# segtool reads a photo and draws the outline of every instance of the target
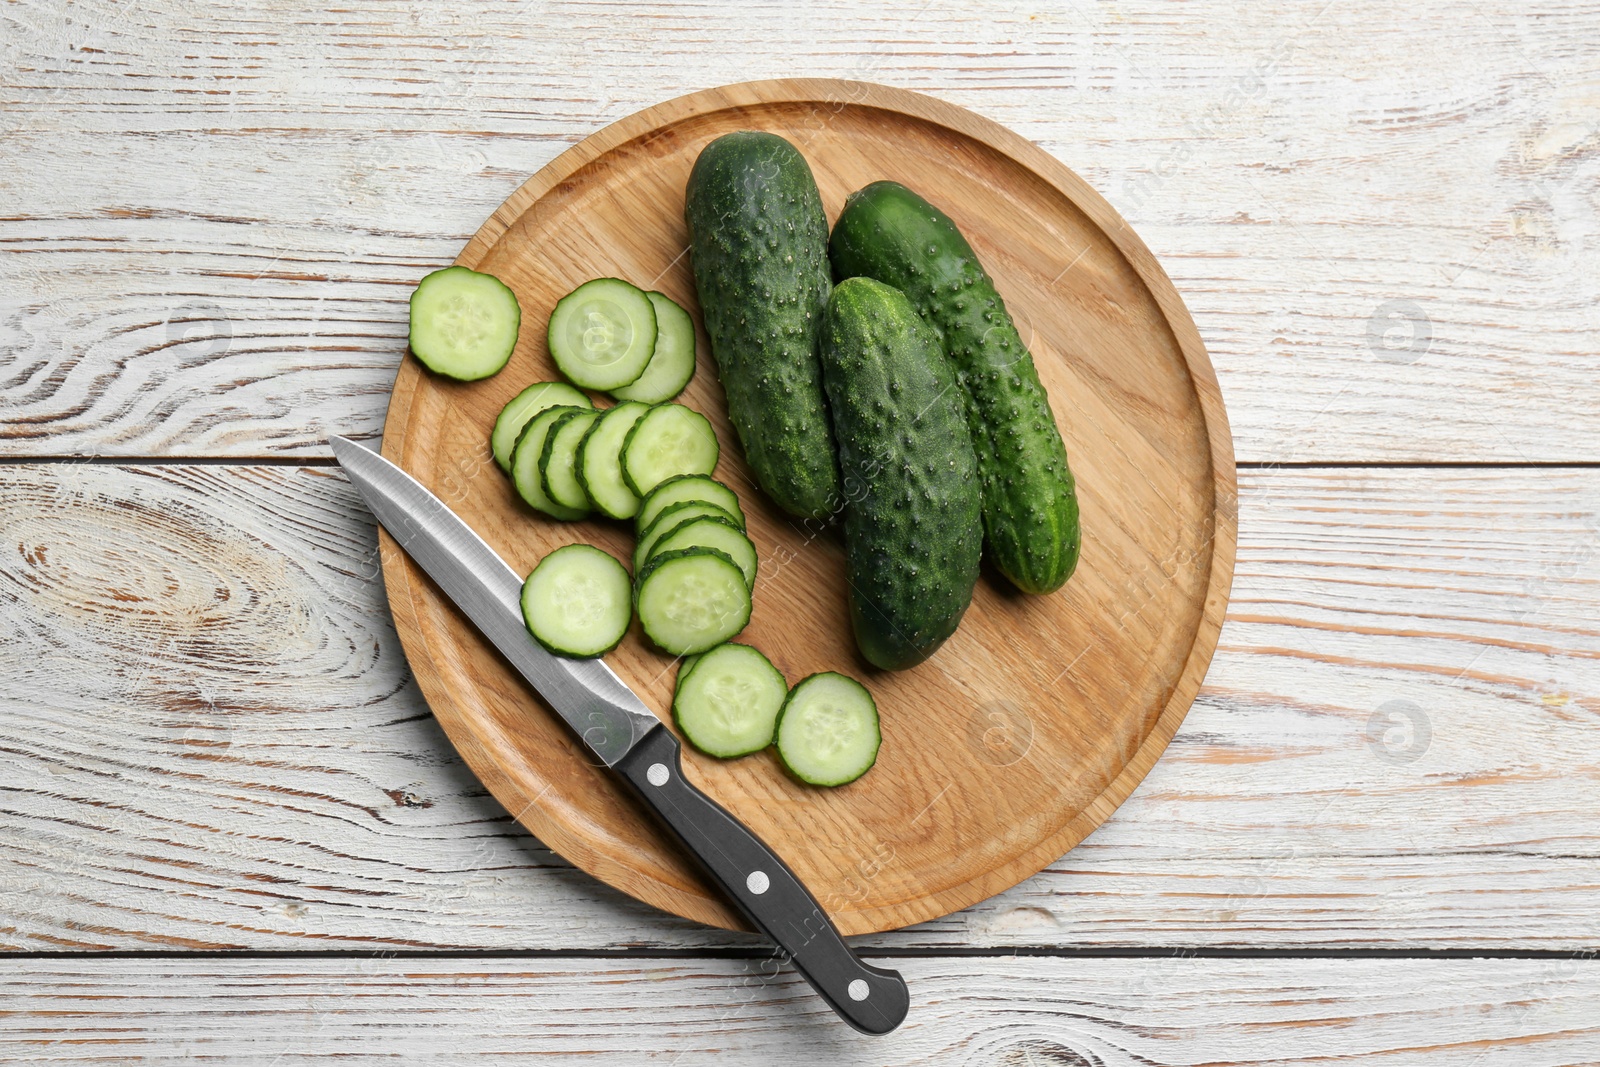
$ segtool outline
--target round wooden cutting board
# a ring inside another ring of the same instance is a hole
[[[854,650],[838,532],[789,521],[756,489],[731,427],[703,331],[696,376],[681,400],[712,420],[723,448],[717,476],[738,490],[761,561],[752,622],[739,639],[763,649],[792,682],[825,669],[864,679],[881,708],[883,743],[877,766],[855,784],[829,791],[789,780],[769,753],[723,763],[685,749],[686,773],[790,862],[847,935],[879,931],[936,918],[1006,889],[1060,857],[1107,817],[1151,768],[1192,702],[1215,647],[1230,586],[1236,543],[1235,471],[1225,410],[1211,364],[1183,303],[1147,248],[1104,200],[1052,156],[990,121],[925,96],[875,85],[822,79],[740,84],[676,99],[617,122],[568,150],[514,193],[471,240],[456,262],[497,275],[517,292],[525,317],[510,366],[483,383],[446,382],[405,359],[389,407],[382,451],[438,494],[522,574],[554,547],[583,540],[631,561],[631,526],[600,520],[561,524],[526,509],[488,454],[488,430],[503,404],[530,382],[558,378],[545,347],[545,321],[558,298],[589,278],[613,275],[665,293],[698,315],[683,218],[685,180],[701,147],[722,133],[754,127],[789,137],[813,167],[831,223],[848,193],[878,178],[902,181],[946,210],[977,249],[1034,355],[1078,478],[1083,530],[1082,560],[1068,586],[1051,596],[1022,596],[987,568],[960,630],[926,663],[898,674],[872,670]],[[384,570],[390,603],[411,665],[436,716],[476,774],[523,826],[580,868],[646,902],[690,919],[737,929],[744,924],[645,815],[415,566],[385,537]],[[635,629],[606,661],[660,715],[669,711],[676,662],[645,642]]]

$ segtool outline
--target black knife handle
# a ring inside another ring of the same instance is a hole
[[[779,945],[803,976],[843,1019],[862,1032],[881,1035],[895,1029],[905,1018],[909,1004],[908,990],[899,972],[869,966],[857,958],[812,895],[788,867],[762,840],[683,776],[678,741],[663,725],[651,729],[615,767],[756,927]]]

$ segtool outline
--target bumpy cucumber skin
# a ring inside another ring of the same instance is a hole
[[[976,459],[954,373],[934,334],[900,291],[869,278],[848,278],[834,290],[825,315],[820,351],[846,497],[844,530],[853,627],[858,647],[871,664],[894,671],[925,661],[954,631],[969,605],[978,575],[982,549],[981,501]]]
[[[751,466],[764,490],[781,507],[798,517],[825,518],[839,504],[839,478],[816,356],[816,336],[831,284],[827,255],[828,225],[813,175],[801,154],[783,137],[743,130],[713,140],[698,156],[687,185],[685,215],[691,241],[691,261],[704,322],[727,399],[729,414]]]
[[[982,478],[984,525],[990,559],[1020,590],[1048,594],[1065,583],[1076,567],[1081,543],[1078,503],[1063,441],[1031,358],[989,276],[954,223],[933,205],[899,183],[880,181],[851,194],[833,230],[829,249],[837,277],[868,276],[903,290],[919,313],[937,329],[968,396],[967,416]]]

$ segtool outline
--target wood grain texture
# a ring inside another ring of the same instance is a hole
[[[1121,1067],[1359,1063],[1405,1067],[1569,1067],[1600,1063],[1600,965],[1592,961],[957,959],[891,959],[906,975],[913,998],[907,1024],[886,1038],[861,1038],[838,1024],[803,982],[765,960],[55,960],[17,961],[0,970],[0,1054],[11,1062],[184,1064],[207,1062],[260,1064],[497,1062],[540,1056],[581,1056],[585,1064],[726,1063],[732,1051],[751,1062],[874,1065],[966,1064],[975,1067]]]
[[[639,11],[606,1],[414,5],[391,0],[334,15],[280,2],[222,5],[17,0],[0,11],[0,128],[8,164],[0,181],[0,448],[10,455],[323,455],[328,432],[375,436],[403,343],[407,287],[455,255],[491,208],[562,149],[610,121],[693,88],[796,73],[884,81],[970,107],[1040,144],[1102,191],[1153,248],[1193,311],[1231,405],[1241,460],[1600,460],[1592,355],[1600,345],[1600,278],[1589,266],[1599,234],[1600,5],[1568,0],[1482,9],[1469,19],[1443,0],[1407,5],[1403,21],[1375,0],[1233,12],[1147,0],[1112,5],[979,2],[954,7],[903,0],[866,10],[842,0],[726,10],[698,4]]]
[[[0,945],[8,949],[391,947],[542,948],[695,947],[752,943],[649,910],[573,869],[516,828],[450,750],[411,683],[383,601],[372,523],[339,473],[328,468],[8,466],[0,492],[0,750]],[[1231,611],[1208,682],[1162,761],[1117,815],[1071,853],[1016,889],[941,921],[862,941],[887,948],[984,946],[1599,947],[1600,772],[1593,741],[1600,695],[1600,471],[1326,470],[1241,472],[1241,549]]]
[[[767,500],[743,459],[704,334],[698,373],[678,400],[705,415],[722,445],[717,475],[739,493],[761,561],[752,620],[739,637],[765,651],[790,680],[838,669],[865,679],[881,712],[885,742],[871,774],[843,789],[817,790],[793,780],[768,756],[724,762],[685,749],[686,774],[762,839],[774,845],[847,936],[931,921],[1018,884],[1070,849],[1123,802],[1164,750],[1200,686],[1222,623],[1236,548],[1237,497],[1228,424],[1214,375],[1187,311],[1152,256],[1105,201],[1049,156],[995,124],[930,98],[867,83],[801,79],[752,83],[689,95],[630,116],[566,152],[500,205],[458,261],[501,278],[528,310],[548,308],[591,277],[624,277],[698,310],[688,261],[683,189],[700,150],[718,136],[751,127],[779,134],[803,149],[831,217],[851,192],[888,172],[945,206],[1003,290],[1028,345],[1072,461],[1083,518],[1083,562],[1066,588],[1047,597],[1020,596],[1004,581],[981,581],[958,630],[925,665],[899,673],[872,670],[851,641],[842,550],[823,522],[793,522]],[[698,921],[742,929],[746,924],[554,714],[530,714],[526,684],[415,563],[385,536],[383,559],[390,606],[413,672],[437,719],[488,790],[530,830],[582,869],[656,907]],[[632,524],[554,522],[524,506],[491,458],[485,429],[527,383],[560,379],[535,311],[504,373],[476,384],[439,379],[410,359],[400,368],[384,432],[384,454],[439,496],[522,575],[556,547],[584,541],[631,560]],[[669,706],[677,659],[654,649],[637,630],[605,659],[652,708]],[[1026,746],[1005,735],[989,747],[967,739],[1010,734],[1019,718],[1029,724]],[[858,879],[860,866],[882,867],[877,878]]]

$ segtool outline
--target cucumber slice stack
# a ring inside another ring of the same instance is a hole
[[[706,475],[682,475],[660,483],[641,504],[636,518],[637,528],[641,530],[648,528],[667,507],[688,501],[705,502],[721,508],[743,529],[746,521],[736,493],[725,485]]]
[[[651,524],[638,534],[634,559],[636,572],[642,569],[654,553],[657,542],[668,533],[674,531],[679,524],[702,518],[731,520],[725,511],[718,506],[704,501],[688,500],[667,508]]]
[[[563,414],[555,421],[545,439],[538,466],[544,492],[553,502],[569,511],[586,516],[591,509],[591,502],[578,480],[576,468],[576,459],[579,448],[589,431],[600,417],[597,411],[581,409]]]
[[[645,292],[618,278],[600,278],[584,284],[557,303],[546,330],[552,359],[571,382],[536,382],[522,390],[500,411],[490,435],[491,453],[529,505],[558,519],[573,520],[596,510],[611,518],[626,519],[636,516],[643,495],[660,482],[691,475],[710,476],[721,452],[709,422],[696,411],[668,402],[692,379],[695,362],[695,328],[689,313],[659,292]],[[620,402],[601,413],[577,386],[611,392]],[[454,275],[430,283],[431,275],[417,292],[426,298]],[[546,413],[558,407],[564,413],[558,429]],[[738,514],[737,498],[724,489],[728,509]],[[488,276],[453,267],[454,271],[500,284]],[[529,451],[519,462],[516,454],[525,440]],[[647,421],[649,426],[637,436],[634,431]],[[591,412],[589,416],[574,416],[574,410]],[[458,279],[457,286],[479,284]],[[534,434],[528,431],[545,415]]]
[[[646,294],[655,310],[658,328],[654,349],[649,362],[640,377],[631,383],[611,390],[611,394],[619,400],[630,400],[653,404],[665,402],[680,394],[694,375],[696,357],[696,337],[693,321],[688,312],[661,293],[652,291]]]
[[[622,447],[632,426],[651,409],[647,404],[635,402],[623,402],[605,412],[585,437],[579,449],[577,460],[577,475],[584,491],[596,508],[609,517],[625,520],[636,516],[641,500],[627,484],[622,474],[621,459]]]
[[[696,359],[696,334],[690,314],[664,294],[644,291],[618,278],[600,278],[584,283],[557,303],[547,325],[547,343],[552,359],[566,377],[580,387],[610,392],[616,399],[661,404],[678,395],[693,377]]]
[[[720,454],[718,442],[709,422],[702,414],[682,405],[669,403],[654,407],[629,429],[622,453],[622,471],[628,486],[641,497],[666,480],[682,474],[709,474],[714,470]]]
[[[592,403],[586,395],[572,386],[562,382],[538,382],[527,387],[508,403],[497,418],[491,433],[491,450],[497,464],[509,475],[512,469],[512,456],[518,439],[530,420],[543,411],[555,406],[567,406],[592,409]]]
[[[757,563],[757,550],[744,531],[744,517],[732,489],[706,475],[691,475],[664,480],[644,497],[639,508],[634,566],[637,578],[636,599],[644,631],[660,648],[677,655],[694,655],[731,638],[749,621]],[[707,618],[694,617],[679,589],[699,589],[706,598]],[[737,588],[727,580],[730,571],[740,576]],[[663,565],[672,560],[682,561],[662,571]],[[693,557],[707,557],[691,564],[686,561]]]
[[[581,518],[589,512],[587,508],[568,507],[559,503],[550,496],[545,484],[541,465],[549,436],[556,426],[569,416],[579,414],[590,409],[564,405],[558,405],[546,409],[531,419],[524,428],[513,450],[511,477],[519,496],[530,506],[554,518],[569,521]]]

